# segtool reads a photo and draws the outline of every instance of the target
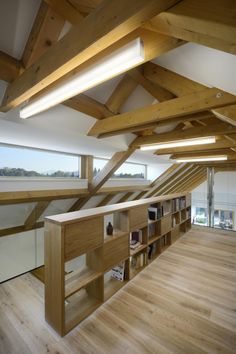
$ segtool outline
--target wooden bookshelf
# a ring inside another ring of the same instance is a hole
[[[62,337],[120,289],[131,279],[141,271],[184,233],[191,228],[191,195],[175,194],[112,205],[47,217],[45,221],[45,319]],[[110,277],[117,265],[123,265],[124,269],[123,281]],[[136,249],[130,249],[130,242],[134,233],[141,235],[140,244]],[[114,228],[112,236],[106,235],[106,225],[110,221]],[[67,272],[67,265],[72,262],[75,266],[71,272]],[[80,257],[84,261],[80,263]]]

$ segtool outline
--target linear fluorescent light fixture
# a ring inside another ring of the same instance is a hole
[[[50,108],[99,84],[122,73],[135,66],[144,62],[144,51],[143,44],[140,38],[137,38],[124,46],[116,50],[104,58],[99,60],[94,64],[71,77],[72,78],[67,79],[58,86],[51,89],[46,93],[33,100],[20,110],[20,118],[27,118]]]
[[[190,158],[186,158],[176,159],[175,161],[176,163],[193,162],[200,162],[217,161],[222,161],[227,160],[227,156],[225,155],[221,155],[223,156],[214,156],[204,157]]]
[[[208,136],[210,137],[198,138],[188,139],[176,141],[172,141],[167,143],[160,143],[153,145],[149,145],[141,146],[140,149],[144,151],[147,150],[156,150],[170,148],[181,147],[198,145],[211,144],[216,142],[216,137],[212,136]]]

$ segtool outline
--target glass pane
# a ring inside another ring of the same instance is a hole
[[[27,148],[4,146],[0,146],[0,176],[34,177],[80,177],[80,157],[76,155],[68,155],[66,154],[40,150]]]
[[[214,194],[214,204],[215,210],[214,217],[215,215],[214,222],[214,227],[219,228],[226,230],[236,230],[235,220],[236,202],[236,188],[235,184],[236,180],[236,172],[228,170],[227,166],[225,169],[226,170],[215,173]]]
[[[108,161],[107,159],[94,158],[93,161],[93,175],[95,176],[101,171]]]
[[[113,176],[113,178],[142,178],[142,179],[146,178],[146,166],[141,164],[127,163],[123,163],[121,167],[117,170]]]
[[[116,171],[112,177],[113,178],[142,178],[142,179],[146,178],[146,165],[141,164],[129,163],[123,163],[121,167]],[[93,171],[95,176],[99,173],[109,160],[106,159],[94,158],[94,169]]]

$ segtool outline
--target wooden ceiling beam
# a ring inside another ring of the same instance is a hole
[[[112,195],[119,193],[127,192],[131,192],[133,193],[141,190],[145,190],[145,193],[148,189],[149,191],[149,185],[136,185],[132,184],[131,186],[127,186],[111,187],[102,187],[96,194],[96,195],[105,194],[109,193],[110,194],[114,194]]]
[[[6,81],[7,82],[11,82],[15,80],[20,74],[23,70],[23,68],[22,63],[18,60],[5,53],[1,51],[0,52],[0,80]]]
[[[167,11],[163,12],[152,19],[145,24],[145,28],[151,29],[163,34],[179,38],[184,40],[227,52],[232,54],[236,54],[236,24],[235,20],[236,16],[236,8],[235,3],[231,0],[184,0]]]
[[[194,92],[201,92],[206,86],[189,79],[153,63],[149,62],[149,63],[144,64],[144,76],[148,79],[154,83],[156,83],[162,87],[168,90],[178,97],[181,97],[190,94]],[[236,124],[236,105],[231,105],[215,109],[211,109],[211,112],[218,118],[235,126]]]
[[[103,0],[70,0],[71,3],[75,5],[78,10],[83,14],[85,14],[89,13],[101,4]]]
[[[126,74],[125,74],[118,84],[115,88],[105,104],[105,107],[107,107],[107,110],[111,112],[110,116],[118,113],[120,109],[125,102],[135,89],[136,89],[137,85],[136,81],[132,80],[134,79]]]
[[[87,135],[93,136],[97,136],[108,133],[111,135],[116,135],[118,131],[126,132],[126,129],[139,127],[146,124],[150,124],[164,120],[167,121],[172,118],[179,117],[186,115],[204,111],[208,109],[211,109],[225,105],[229,105],[236,102],[236,96],[227,93],[221,90],[214,88],[205,88],[204,90],[183,96],[179,98],[175,98],[164,102],[151,105],[129,112],[121,114],[118,116],[113,116],[96,122]]]
[[[68,74],[75,74],[74,68],[78,71],[100,58],[122,45],[129,42],[131,38],[135,39],[140,32],[136,33],[135,30],[139,28],[143,22],[177,3],[179,0],[130,0],[127,4],[127,0],[105,0],[101,5],[85,18],[59,41],[55,43],[30,67],[8,87],[3,102],[1,110],[6,111],[21,104],[47,87]],[[181,41],[174,39],[169,39],[165,36],[160,35],[160,43],[155,43],[153,47],[145,48],[145,61],[150,60],[150,56],[154,57],[153,53],[157,51],[167,51],[170,46]],[[154,33],[150,39],[150,31],[146,32],[144,29],[143,33],[149,34],[147,40],[152,41],[155,37]],[[81,33],[86,34],[81,36]]]
[[[44,212],[46,210],[50,203],[50,201],[41,201],[39,202],[38,202],[32,211],[28,216],[24,224],[25,230],[31,230],[37,222],[40,217]]]
[[[93,117],[97,119],[102,119],[106,117],[111,116],[113,113],[106,106],[92,98],[84,94],[80,94],[80,95],[73,97],[72,98],[68,100],[63,102],[64,105],[73,109],[81,112],[85,114]]]
[[[214,110],[214,112],[215,116],[221,120],[231,124],[235,126],[236,126],[236,105],[232,105],[230,106],[219,108],[216,110]]]
[[[151,197],[156,195],[156,193],[157,193],[161,194],[171,183],[180,177],[184,173],[190,169],[192,169],[192,165],[184,163],[182,164],[176,164],[176,169],[165,178],[160,180],[151,190],[151,193],[145,196],[146,197]]]
[[[182,179],[179,180],[167,190],[166,194],[172,193],[172,191],[181,190],[181,191],[185,191],[185,186],[191,181],[193,181],[201,175],[202,175],[203,171],[201,167],[195,166],[195,170],[194,168],[190,173],[185,175]]]
[[[42,201],[50,201],[54,200],[74,198],[82,196],[87,194],[88,190],[84,188],[85,189],[68,189],[48,190],[28,191],[24,191],[4,192],[0,192],[0,205],[6,205],[23,203],[27,203]]]
[[[177,183],[179,183],[179,181],[187,175],[189,174],[197,168],[197,167],[192,164],[185,164],[178,174],[174,174],[176,175],[172,178],[168,179],[168,180],[166,183],[156,190],[156,193],[153,195],[169,194],[167,193],[170,188]]]
[[[142,196],[143,198],[152,197],[159,186],[160,187],[168,178],[172,178],[183,166],[183,165],[178,164],[174,164],[172,165],[152,182],[150,186],[150,190],[143,194]]]
[[[27,229],[26,230],[25,225],[22,225],[8,228],[2,229],[0,231],[0,237],[10,236],[10,235],[32,230],[44,227],[44,222],[42,221],[43,222],[38,222],[34,224],[31,228]]]
[[[127,201],[134,193],[135,192],[129,192],[125,194],[115,203],[122,203]]]
[[[50,7],[53,11],[59,15],[65,20],[66,20],[75,26],[79,24],[83,19],[85,15],[81,13],[76,3],[69,0],[44,0]]]
[[[136,68],[129,71],[128,74],[130,76],[135,80],[137,84],[141,85],[145,90],[157,100],[160,102],[166,101],[171,99],[175,97],[172,93],[156,84],[145,78],[142,72],[142,68],[138,67],[140,68]]]
[[[229,134],[236,133],[236,128],[228,124],[219,121],[218,123],[211,127],[211,126],[204,127],[204,126],[197,128],[191,128],[187,130],[179,131],[175,132],[175,131],[164,133],[159,134],[155,134],[148,136],[138,137],[132,142],[132,146],[137,148],[143,145],[153,144],[160,143],[164,143],[172,141],[176,141],[185,139],[189,139],[201,137],[214,136]]]
[[[22,61],[24,68],[28,68],[30,66],[44,54],[58,39],[63,27],[65,23],[64,19],[59,15],[50,7],[42,1],[34,22],[33,26],[25,47],[22,58]]]
[[[201,172],[203,173],[199,175],[194,179],[189,181],[189,183],[188,183],[184,186],[183,187],[186,192],[190,192],[194,189],[196,188],[201,184],[206,181],[207,177],[207,174],[205,170],[204,172]]]
[[[112,194],[107,194],[109,195],[105,196],[106,197],[102,199],[96,206],[97,207],[99,207],[107,205],[114,197],[114,195]]]

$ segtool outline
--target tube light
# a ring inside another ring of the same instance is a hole
[[[181,147],[190,146],[207,144],[211,144],[216,142],[216,137],[212,136],[208,137],[200,138],[187,139],[178,141],[172,141],[167,143],[163,143],[152,145],[141,146],[140,149],[144,151],[147,150],[156,150],[170,148]]]
[[[140,38],[138,38],[125,45],[104,58],[99,60],[88,68],[83,70],[72,77],[66,80],[57,87],[53,88],[43,95],[32,101],[20,110],[20,117],[24,119],[43,111],[44,111],[54,106],[107,80],[122,73],[144,61],[144,51],[143,44]]]
[[[176,163],[193,162],[200,162],[217,161],[222,161],[227,160],[227,156],[226,155],[222,155],[222,156],[203,157],[191,158],[186,158],[176,159],[175,161]]]

